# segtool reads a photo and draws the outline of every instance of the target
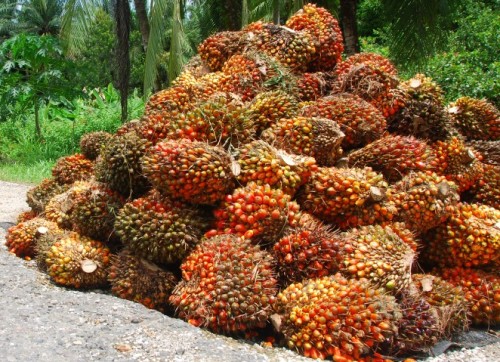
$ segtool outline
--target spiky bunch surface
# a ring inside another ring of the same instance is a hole
[[[197,97],[198,88],[189,86],[176,86],[162,90],[152,95],[149,99],[145,106],[144,116],[157,115],[170,118],[175,116],[190,109],[192,105],[192,99]]]
[[[118,254],[111,256],[111,260],[108,273],[108,280],[111,285],[111,290],[114,296],[140,303],[151,309],[155,309],[163,312],[167,311],[169,306],[168,299],[178,280],[172,272],[162,270],[161,268],[134,255],[126,249]]]
[[[386,179],[393,182],[399,180],[405,175],[413,171],[418,171],[435,170],[438,166],[438,161],[433,150],[425,141],[409,136],[403,136],[388,134],[358,150],[354,151],[348,155],[348,161],[351,166],[360,167],[370,167],[384,175]]]
[[[397,333],[396,321],[400,315],[399,309],[393,297],[384,295],[381,291],[373,288],[366,280],[346,279],[338,274],[331,276],[308,280],[290,285],[278,295],[275,309],[281,320],[281,331],[285,336],[289,348],[298,350],[303,355],[313,358],[325,358],[342,354],[354,360],[360,360],[376,350],[379,344],[385,341],[391,341]]]
[[[449,181],[444,177],[431,172],[415,172],[407,175],[401,180],[391,186],[391,190],[389,198],[394,202],[398,210],[396,219],[405,223],[407,227],[417,233],[422,233],[443,223],[453,211],[455,206],[458,204],[460,197],[457,191],[457,187],[453,182]]]
[[[261,138],[278,148],[294,154],[303,155],[313,157],[320,166],[333,166],[342,154],[341,144],[345,136],[337,123],[329,119],[314,117],[299,117],[290,118],[283,118],[262,134]]]
[[[500,217],[500,211],[494,208],[479,204],[472,204],[460,203],[447,220],[436,228],[429,231],[425,239],[429,242],[425,252],[426,259],[441,266],[483,267],[497,265],[500,261],[500,230],[498,224]]]
[[[71,184],[61,184],[57,182],[55,178],[48,178],[43,180],[37,185],[28,190],[27,195],[27,203],[31,208],[33,210],[38,213],[42,213],[50,199],[56,195],[64,192],[68,190]]]
[[[152,191],[145,196],[134,200],[126,204],[117,214],[115,224],[115,230],[123,244],[135,255],[157,263],[173,263],[180,262],[199,241],[209,222],[201,210],[179,203],[175,203],[159,195],[158,191]]]
[[[77,288],[98,288],[107,285],[107,270],[110,260],[110,249],[100,242],[81,235],[71,232],[53,237],[49,236],[46,240],[37,244],[37,260],[40,267],[45,270],[52,280],[59,285]]]
[[[93,174],[94,168],[94,164],[91,160],[87,159],[84,155],[78,153],[71,155],[62,157],[57,160],[56,163],[52,169],[52,175],[58,184],[70,184],[78,180],[85,180],[90,178]]]
[[[260,185],[251,181],[246,186],[235,189],[233,193],[226,196],[223,204],[218,208],[214,210],[215,220],[215,230],[210,231],[208,235],[214,235],[220,233],[229,234],[233,234],[250,239],[254,242],[269,243],[274,242],[278,239],[293,217],[298,211],[298,206],[295,202],[291,202],[291,197],[279,189],[274,189],[267,185]]]
[[[256,127],[258,134],[267,128],[273,125],[282,118],[290,118],[296,115],[298,108],[297,101],[293,95],[280,90],[264,92],[258,94],[249,105],[246,116],[252,119],[253,123]]]
[[[306,279],[323,277],[338,272],[341,255],[340,247],[344,244],[343,238],[330,227],[325,225],[320,222],[315,220],[310,217],[306,217],[306,220],[299,220],[297,227],[288,229],[283,237],[273,245],[272,252],[277,261],[279,266],[278,273],[281,278],[288,284]]]
[[[19,223],[11,227],[7,230],[5,246],[7,247],[8,251],[19,257],[31,258],[31,257],[35,256],[36,241],[42,234],[49,233],[54,234],[62,232],[56,223],[47,220],[40,217],[37,217],[33,219]]]
[[[142,173],[140,162],[146,151],[151,145],[149,141],[140,137],[135,132],[129,132],[123,135],[115,135],[102,147],[100,157],[97,159],[95,169],[95,176],[98,181],[105,183],[113,190],[118,192],[126,197],[136,197],[147,191],[150,187],[149,183]]]
[[[456,267],[438,270],[439,276],[448,282],[463,289],[466,298],[469,303],[469,313],[472,323],[476,325],[500,325],[500,278],[497,274],[489,273],[484,271],[467,268]]]
[[[301,101],[314,101],[326,95],[331,87],[329,83],[333,83],[336,77],[332,73],[318,72],[313,73],[303,73],[297,81],[298,95],[298,99]]]
[[[469,324],[467,313],[469,306],[462,288],[455,286],[439,277],[428,274],[412,274],[412,287],[414,291],[423,297],[428,304],[435,308],[439,325],[439,330],[442,335],[449,337],[455,333],[464,331],[468,328]]]
[[[472,202],[487,205],[495,208],[500,210],[500,165],[497,166],[488,164],[483,164],[483,173],[479,182],[478,182],[469,190],[472,195]]]
[[[311,177],[298,194],[297,199],[302,209],[309,212],[325,222],[332,222],[341,227],[354,227],[369,222],[373,211],[380,212],[377,216],[391,218],[389,209],[379,203],[386,197],[384,191],[388,186],[382,175],[369,168],[347,168],[321,167],[311,175]]]
[[[466,145],[472,148],[473,150],[481,155],[481,161],[486,164],[497,165],[495,166],[500,166],[500,140],[494,141],[488,141],[474,140],[466,142]]]
[[[233,235],[222,235],[207,239],[197,246],[184,261],[181,267],[183,279],[175,288],[170,301],[176,308],[176,314],[181,318],[196,326],[204,327],[217,332],[226,333],[236,333],[264,327],[272,311],[272,307],[277,293],[277,282],[274,276],[274,260],[268,252],[261,250],[259,246],[254,245],[248,240],[243,240]]]
[[[167,140],[157,144],[149,150],[142,160],[142,170],[153,186],[163,194],[174,199],[180,199],[191,203],[212,205],[223,199],[225,195],[231,192],[234,186],[234,176],[231,169],[232,162],[229,154],[221,147],[208,145],[203,142],[192,142],[186,138],[178,140]]]
[[[454,124],[467,139],[474,140],[488,140],[495,141],[500,138],[500,111],[491,103],[484,99],[476,99],[469,97],[462,97],[450,104],[448,110]]]
[[[337,65],[335,72],[340,75],[347,74],[351,69],[351,68],[364,63],[369,64],[375,67],[380,69],[386,73],[397,77],[397,70],[393,63],[387,58],[379,54],[367,52],[360,52],[362,53],[357,53],[350,56],[344,61]]]
[[[317,52],[309,65],[309,69],[317,71],[334,69],[335,65],[341,61],[341,55],[344,49],[342,32],[337,20],[324,8],[318,7],[314,4],[305,4],[303,8],[289,18],[286,23],[286,26],[294,30],[300,31],[304,31],[310,34],[316,43]]]
[[[313,117],[322,117],[330,119],[338,123],[345,136],[342,146],[346,149],[350,149],[364,145],[373,141],[379,138],[384,134],[386,127],[386,121],[382,114],[373,106],[359,97],[348,94],[341,94],[321,98],[314,102],[307,104],[301,109],[300,114],[304,116]]]
[[[415,257],[415,253],[407,243],[396,233],[389,227],[383,227],[379,225],[370,225],[349,230],[343,234],[345,241],[341,247],[342,259],[340,263],[340,271],[350,278],[367,278],[372,284],[395,294],[399,293],[408,287],[410,283],[411,268]]]
[[[87,159],[92,160],[96,159],[100,153],[101,146],[107,142],[112,136],[112,134],[108,132],[100,131],[92,132],[86,134],[81,137],[80,142],[80,146],[81,152]]]
[[[240,183],[244,185],[250,182],[254,182],[260,185],[269,185],[274,188],[278,188],[293,196],[300,186],[307,182],[313,171],[317,169],[316,160],[311,157],[294,155],[274,147],[262,140],[256,140],[245,145],[238,150],[237,159],[239,166],[237,174],[237,178]]]

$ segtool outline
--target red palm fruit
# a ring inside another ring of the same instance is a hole
[[[207,237],[218,234],[233,234],[250,239],[255,243],[267,244],[277,241],[281,236],[283,232],[298,211],[298,206],[295,202],[291,202],[291,197],[279,189],[274,189],[267,185],[261,185],[251,182],[244,187],[237,188],[233,193],[226,196],[223,204],[218,208],[214,210],[215,220],[215,229],[207,233]]]
[[[37,261],[40,268],[45,271],[56,284],[79,289],[82,288],[98,288],[107,285],[107,271],[110,259],[110,251],[104,244],[98,241],[85,237],[73,232],[52,235],[48,234],[37,243]]]
[[[391,185],[390,200],[394,202],[398,210],[396,220],[404,222],[407,227],[416,233],[422,233],[443,223],[453,211],[460,199],[456,185],[442,176],[429,172],[418,172],[408,174],[401,180],[395,184]]]
[[[157,115],[161,117],[166,117],[169,119],[175,117],[175,116],[192,108],[193,100],[196,99],[198,91],[197,87],[185,86],[177,86],[173,87],[167,88],[156,93],[151,96],[145,106],[144,116]]]
[[[415,258],[415,253],[407,243],[390,227],[383,227],[379,225],[370,225],[352,229],[342,234],[344,242],[340,247],[341,260],[339,264],[340,270],[346,277],[359,279],[364,278],[368,279],[372,284],[378,288],[384,288],[385,290],[394,294],[400,293],[409,286],[411,279],[411,268]]]
[[[303,117],[300,116],[292,118],[283,118],[271,127],[262,133],[261,138],[271,144],[278,148],[294,154],[313,157],[320,166],[333,166],[342,154],[342,148],[340,147],[345,135],[340,129],[337,123],[329,119],[314,117]]]
[[[39,215],[39,213],[38,213],[33,210],[26,210],[28,211],[24,211],[19,214],[18,215],[16,219],[16,224],[20,224],[19,223],[31,220]]]
[[[286,22],[286,26],[294,30],[309,32],[317,44],[316,47],[317,51],[308,68],[315,71],[332,71],[336,65],[341,61],[341,56],[344,49],[342,32],[337,20],[325,9],[312,4],[305,4],[303,8],[291,16]]]
[[[317,52],[316,45],[317,47],[316,39],[309,32],[270,23],[263,23],[260,29],[248,34],[248,38],[252,47],[276,59],[284,65],[290,68],[292,71],[301,72],[305,71]]]
[[[161,197],[158,191],[152,190],[145,196],[134,200],[128,203],[118,212],[115,222],[116,232],[122,242],[134,255],[156,263],[169,264],[180,262],[199,241],[210,222],[210,218],[205,217],[201,209],[190,206]]]
[[[498,265],[500,261],[500,230],[499,226],[500,214],[499,210],[485,205],[460,203],[447,220],[436,228],[429,231],[424,239],[429,243],[423,251],[424,259],[440,266],[482,267]]]
[[[404,176],[411,172],[420,171],[430,171],[435,170],[438,166],[438,160],[432,148],[425,141],[409,136],[403,136],[388,134],[377,140],[376,140],[360,149],[352,152],[348,155],[348,162],[350,166],[357,167],[370,167],[377,171],[382,173],[386,179],[392,182],[399,180]]]
[[[351,69],[353,67],[364,63],[369,64],[384,71],[384,72],[393,76],[397,76],[397,70],[393,63],[387,58],[379,54],[367,52],[362,52],[351,55],[344,61],[340,62],[335,69],[335,72],[340,75],[347,74]]]
[[[300,186],[307,182],[312,172],[317,168],[315,159],[311,157],[307,157],[290,154],[282,150],[279,150],[262,140],[256,140],[243,146],[238,150],[237,161],[239,166],[237,178],[240,183],[244,185],[250,182],[254,182],[260,185],[269,185],[273,188],[278,188],[288,194],[293,196]]]
[[[441,278],[454,285],[462,288],[465,294],[465,297],[469,303],[469,315],[473,325],[500,325],[500,277],[495,274],[468,268],[457,267],[441,269],[436,271]]]
[[[485,164],[483,166],[484,173],[482,174],[480,182],[476,183],[470,190],[472,197],[471,201],[475,203],[483,204],[500,210],[500,166]]]
[[[326,96],[331,87],[330,83],[334,81],[335,77],[332,73],[317,72],[313,73],[305,73],[301,74],[297,80],[298,96],[299,101],[315,101],[322,97]]]
[[[439,168],[437,173],[445,175],[447,179],[456,183],[460,193],[466,191],[476,184],[480,179],[483,172],[483,165],[477,157],[473,150],[467,147],[463,141],[456,137],[443,141],[438,141],[432,145],[439,160]]]
[[[342,147],[347,150],[367,144],[379,138],[384,134],[386,127],[386,121],[382,114],[373,106],[359,97],[347,94],[341,94],[322,98],[313,103],[308,104],[300,110],[300,114],[307,117],[321,117],[330,119],[338,123],[345,136]]]
[[[107,277],[110,284],[112,294],[118,297],[140,303],[148,308],[166,312],[169,308],[169,304],[168,299],[178,280],[172,272],[166,271],[155,265],[130,253],[128,250],[124,250],[116,255],[112,255]]]
[[[47,204],[53,196],[64,192],[70,188],[70,184],[61,184],[57,182],[55,178],[48,178],[43,180],[37,185],[28,190],[27,195],[27,203],[35,212],[40,213],[44,211]]]
[[[176,140],[181,138],[196,141],[203,141],[215,146],[216,145],[223,146],[227,148],[230,146],[237,147],[242,143],[246,143],[251,139],[255,132],[252,122],[244,114],[245,110],[241,101],[235,94],[229,93],[216,93],[207,100],[196,104],[191,111],[186,112],[171,121],[169,129],[166,138]]]
[[[91,160],[95,160],[99,156],[100,152],[101,146],[105,143],[110,139],[112,135],[108,132],[100,131],[92,132],[86,134],[81,137],[80,142],[80,148],[82,153],[87,159]]]
[[[467,147],[471,147],[474,151],[474,153],[479,154],[482,162],[486,164],[500,166],[500,140],[496,141],[488,141],[475,140],[466,142]]]
[[[448,111],[452,119],[453,123],[466,138],[470,140],[482,140],[497,141],[500,137],[500,111],[491,103],[484,99],[476,99],[468,97],[461,97],[449,105]]]
[[[31,257],[35,256],[35,248],[37,240],[42,234],[49,233],[53,234],[62,232],[56,223],[47,220],[40,217],[35,217],[33,219],[19,223],[9,228],[7,231],[5,244],[9,252],[14,254],[19,257],[31,258]]]
[[[240,239],[233,235],[222,235],[204,240],[194,249],[184,261],[181,266],[183,280],[176,286],[169,300],[176,309],[176,314],[182,319],[195,326],[206,328],[219,333],[231,334],[264,327],[271,313],[277,292],[277,282],[274,276],[274,260],[268,252],[261,250],[259,246],[251,244],[249,240]]]
[[[305,216],[305,220],[299,220],[299,225],[286,231],[283,237],[273,245],[272,252],[279,266],[278,273],[281,279],[284,280],[286,285],[306,279],[321,277],[335,273],[339,271],[340,246],[343,242],[339,234],[330,227],[325,225],[309,216]]]
[[[396,113],[390,117],[388,128],[390,132],[397,133],[403,135],[409,135],[432,142],[439,140],[445,140],[459,133],[452,127],[450,118],[444,107],[443,93],[440,87],[431,79],[422,74],[417,74],[411,79],[400,84],[399,88],[405,98],[404,106]]]
[[[304,280],[300,283],[291,284],[278,295],[275,307],[277,315],[273,315],[274,325],[285,337],[287,345],[290,349],[295,349],[304,356],[324,359],[333,356],[334,360],[348,361],[352,360],[359,361],[370,360],[370,356],[384,341],[390,343],[397,334],[396,322],[400,317],[400,312],[394,297],[385,295],[382,291],[376,289],[365,279],[347,279],[337,274],[320,278]]]
[[[174,115],[178,113],[174,112],[172,114],[166,115],[162,115],[159,113],[152,113],[148,115],[145,115],[140,118],[139,123],[134,131],[138,136],[148,141],[153,145],[161,141],[166,138],[168,134],[171,130],[173,121],[170,115]]]
[[[237,54],[228,59],[222,68],[222,72],[228,76],[222,84],[222,91],[230,92],[238,95],[242,101],[252,100],[264,87],[264,82],[268,76],[265,65],[260,61],[259,56],[251,53],[246,54]]]
[[[286,92],[279,90],[259,93],[248,106],[246,116],[252,120],[252,123],[257,127],[257,134],[259,134],[265,129],[275,124],[282,118],[290,118],[296,116],[298,109],[298,102],[294,96]]]
[[[78,180],[86,180],[93,176],[94,168],[94,163],[83,155],[78,153],[71,155],[62,157],[58,159],[52,169],[52,175],[58,184],[70,184]]]
[[[141,161],[144,174],[155,188],[166,196],[175,199],[179,199],[196,204],[207,204],[212,205],[223,199],[234,187],[234,179],[231,168],[231,159],[229,154],[221,147],[207,145],[203,142],[193,142],[185,139],[169,140],[161,142],[150,148]]]
[[[246,41],[243,32],[239,31],[227,31],[223,32],[219,32],[205,39],[198,47],[198,53],[205,64],[209,67],[211,71],[219,71],[227,60],[233,55],[239,53],[244,47]]]
[[[396,234],[416,253],[421,247],[420,240],[416,238],[416,233],[409,229],[405,223],[395,221],[397,222],[391,222],[383,224],[385,228],[390,228],[390,230]]]
[[[428,274],[412,274],[412,284],[409,292],[415,295],[419,295],[423,297],[427,303],[431,305],[437,316],[438,324],[438,328],[440,335],[448,338],[452,335],[458,332],[462,332],[468,328],[469,324],[467,313],[469,306],[464,293],[461,287],[455,286],[439,277]]]
[[[370,213],[378,210],[384,215],[390,214],[389,210],[379,210],[386,206],[381,203],[385,197],[385,190],[388,186],[382,175],[368,168],[330,168],[322,167],[313,173],[311,177],[298,194],[297,199],[302,209],[309,212],[324,222],[333,222],[337,226],[344,228],[359,226],[371,221],[366,219]],[[390,219],[391,215],[386,216]]]

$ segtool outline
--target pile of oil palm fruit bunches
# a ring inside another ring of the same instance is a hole
[[[50,177],[26,193],[31,210],[20,215],[17,225],[10,227],[5,242],[10,251],[20,257],[33,258],[55,284],[72,288],[109,288],[114,296],[132,300],[216,333],[247,339],[269,346],[288,348],[303,356],[341,361],[383,361],[427,352],[438,342],[474,326],[492,327],[500,324],[500,110],[486,100],[464,97],[446,105],[440,86],[421,73],[408,80],[399,80],[395,66],[385,57],[367,52],[343,58],[343,37],[336,19],[326,9],[308,4],[288,19],[285,26],[256,21],[240,31],[219,32],[204,40],[172,86],[151,96],[141,118],[122,125],[116,133],[94,132],[82,136],[80,153],[58,159]]]

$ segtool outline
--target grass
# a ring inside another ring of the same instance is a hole
[[[42,180],[51,176],[51,171],[54,161],[46,160],[40,160],[39,162],[32,164],[23,164],[19,163],[7,164],[0,164],[0,180],[12,182],[30,184],[34,185],[40,183]]]

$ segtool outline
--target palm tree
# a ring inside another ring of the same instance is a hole
[[[60,0],[31,0],[18,6],[21,8],[19,16],[19,27],[24,31],[41,35],[57,35],[59,32],[61,24],[61,17],[63,6],[63,2]]]
[[[12,35],[12,33],[16,30],[18,23],[13,20],[17,18],[18,12],[16,8],[17,3],[16,0],[5,0],[0,6],[0,41],[7,38]]]

